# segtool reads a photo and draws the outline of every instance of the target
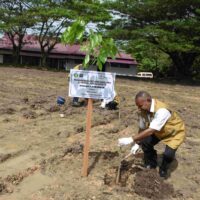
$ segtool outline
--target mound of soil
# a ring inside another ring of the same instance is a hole
[[[138,171],[136,174],[135,181],[133,187],[134,191],[139,195],[147,198],[155,200],[159,199],[163,199],[174,195],[174,191],[173,186],[165,182],[164,181],[163,179],[159,177],[158,172],[154,169],[150,169],[152,170],[148,170]]]
[[[143,169],[139,167],[141,166],[137,164],[133,164],[137,162],[136,160],[129,161],[123,160],[119,166],[114,166],[106,172],[105,176],[104,177],[104,184],[107,185],[111,186],[115,186],[116,184],[121,187],[126,187],[127,190],[131,192],[132,192],[133,188],[132,187],[134,179],[133,178],[133,174],[137,173],[139,171]],[[119,179],[117,182],[117,178],[119,175]],[[116,156],[118,155],[117,153]]]

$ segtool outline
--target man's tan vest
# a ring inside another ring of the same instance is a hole
[[[156,99],[155,98],[154,113],[151,113],[150,117],[150,121],[146,113],[141,113],[141,117],[145,119],[145,124],[146,128],[149,128],[150,123],[152,120],[155,114],[159,109],[164,108],[171,112],[171,116],[161,130],[154,133],[160,140],[173,149],[177,149],[183,142],[185,138],[185,126],[182,120],[178,115],[177,113],[173,111],[165,104]]]

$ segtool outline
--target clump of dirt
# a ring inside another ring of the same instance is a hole
[[[5,161],[11,157],[11,154],[0,154],[0,163],[4,162]]]
[[[7,123],[11,121],[9,118],[5,118],[4,120],[3,118],[3,122]]]
[[[17,111],[15,109],[11,108],[3,108],[1,109],[0,110],[0,114],[13,114]]]
[[[55,112],[60,111],[60,107],[57,105],[53,105],[55,106],[52,106],[46,110],[50,111],[48,112]]]
[[[23,171],[18,173],[18,174],[9,175],[3,179],[0,176],[0,194],[8,193],[12,193],[14,189],[13,187],[14,185],[18,185],[21,181],[22,182],[25,177],[27,177],[35,172],[39,167],[40,166],[32,166],[34,167],[27,168],[27,169]]]
[[[24,97],[22,100],[23,103],[28,103],[29,101],[28,97]]]
[[[4,192],[6,189],[6,187],[5,182],[4,184],[1,180],[0,185],[0,193]]]
[[[155,169],[151,169],[149,170],[145,170],[137,172],[133,186],[134,191],[139,195],[153,200],[162,199],[174,195],[174,189],[172,185],[168,183],[164,182],[164,180],[160,177],[159,177],[158,173]]]
[[[41,105],[33,104],[32,105],[31,103],[30,108],[35,110],[37,109],[40,109],[41,107]]]
[[[76,127],[75,126],[75,131],[76,133],[80,133],[84,131],[85,131],[85,127],[81,125]]]
[[[23,113],[23,117],[27,119],[33,119],[37,118],[37,114],[35,112],[31,111],[27,111]]]
[[[14,185],[18,185],[25,177],[27,177],[32,174],[37,170],[39,169],[39,166],[34,166],[29,168],[28,168],[23,171],[18,173],[18,174],[9,175],[3,180],[6,182],[10,183]]]
[[[24,177],[23,178],[23,174],[20,173],[16,175],[8,175],[5,180],[8,182],[12,183],[13,185],[17,185],[22,181]]]
[[[13,191],[14,190],[10,187],[0,178],[0,194],[8,193],[12,193]]]
[[[29,101],[31,100],[25,98],[24,101],[24,103],[28,104],[29,103],[30,104],[30,108],[36,110],[37,109],[41,109],[45,107],[44,104],[45,106],[48,102],[46,99],[42,98],[37,99],[33,101]]]
[[[108,171],[104,176],[104,184],[110,186],[112,186],[116,184],[116,178],[115,180],[117,168],[118,167],[114,168],[113,168]]]
[[[75,143],[74,143],[69,147],[68,147],[63,150],[64,156],[69,153],[82,153],[84,145],[78,142]]]

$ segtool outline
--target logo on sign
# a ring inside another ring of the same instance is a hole
[[[76,78],[80,77],[81,79],[83,76],[83,74],[79,74],[75,73],[74,76]]]
[[[76,74],[75,72],[74,77],[77,78],[78,76],[77,72]]]

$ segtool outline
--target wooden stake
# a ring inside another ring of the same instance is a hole
[[[88,174],[88,170],[89,154],[90,138],[91,124],[91,120],[93,107],[93,103],[91,98],[89,98],[88,101],[87,111],[86,122],[86,135],[84,148],[83,157],[83,161],[82,176],[86,177]]]
[[[122,163],[120,161],[120,165],[118,167],[116,180],[116,184],[119,184],[120,180],[121,172],[121,167]]]

